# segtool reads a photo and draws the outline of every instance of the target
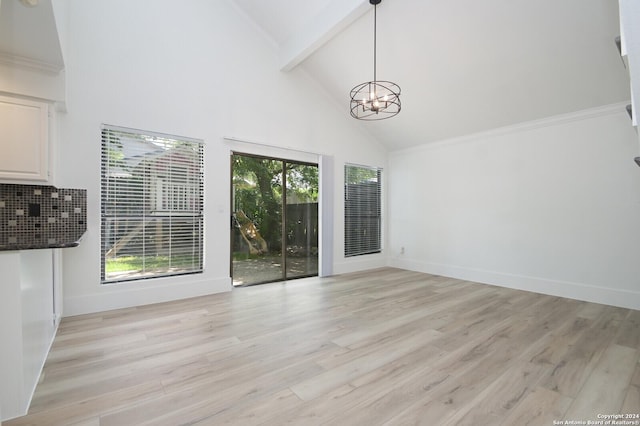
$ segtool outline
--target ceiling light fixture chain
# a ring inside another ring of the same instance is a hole
[[[395,83],[388,81],[377,81],[377,6],[382,0],[369,0],[370,4],[374,5],[374,24],[373,81],[362,83],[354,87],[351,91],[350,113],[353,118],[364,120],[379,120],[389,118],[398,114],[401,108],[400,97],[400,87]]]

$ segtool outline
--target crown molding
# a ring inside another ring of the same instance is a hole
[[[408,153],[417,152],[445,146],[465,143],[474,142],[480,139],[495,137],[543,128],[556,126],[578,121],[625,112],[627,101],[587,109],[553,116],[541,119],[524,122],[462,136],[425,143],[420,145],[390,152],[390,155],[404,155]]]
[[[31,70],[50,75],[58,75],[64,68],[64,66],[60,64],[55,64],[32,58],[25,57],[5,52],[0,51],[0,64],[2,64],[14,67]]]

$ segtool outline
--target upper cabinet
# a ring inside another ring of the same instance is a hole
[[[48,141],[49,129],[49,107],[47,103],[17,98],[0,96],[0,180],[23,181],[34,181],[45,182],[49,181],[49,145]]]

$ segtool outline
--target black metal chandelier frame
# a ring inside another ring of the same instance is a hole
[[[350,105],[350,113],[352,117],[362,120],[380,120],[393,117],[399,113],[401,109],[400,95],[401,91],[400,87],[395,83],[389,81],[377,80],[376,64],[377,60],[377,6],[382,0],[369,0],[370,4],[374,5],[374,30],[373,81],[364,82],[354,87],[350,93],[351,100]]]

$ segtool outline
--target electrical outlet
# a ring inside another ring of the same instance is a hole
[[[406,248],[402,247],[400,249],[400,254],[404,254],[405,253],[405,249]]]

